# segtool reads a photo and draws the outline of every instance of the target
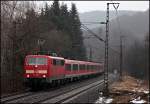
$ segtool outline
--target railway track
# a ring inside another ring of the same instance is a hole
[[[102,81],[97,81],[93,83],[88,84],[90,85],[80,87],[78,88],[73,89],[65,93],[55,97],[51,98],[49,98],[49,99],[42,102],[38,102],[41,103],[68,103],[72,100],[85,93],[89,90],[91,90],[97,87],[99,87],[103,85],[104,84],[104,80],[100,80]],[[113,76],[112,78],[109,82],[113,81],[115,79]]]
[[[103,83],[105,81],[101,80],[103,81],[98,81],[94,83],[90,84],[86,86],[84,86],[74,89],[70,91],[67,91],[66,93],[52,98],[42,102],[38,102],[41,103],[65,103],[66,101],[67,100],[72,98],[79,94],[80,94],[86,91],[91,88],[96,87]]]
[[[1,99],[4,98],[8,97],[13,96],[24,93],[29,92],[30,89],[27,89],[23,91],[17,92],[10,94],[5,95],[1,95]]]
[[[23,92],[25,93],[20,93],[8,95],[9,96],[3,96],[0,100],[2,101],[0,102],[5,102],[16,99],[20,99],[18,98],[29,96],[33,94],[33,92]]]
[[[103,83],[103,76],[100,76],[100,77],[89,79],[82,81],[73,83],[66,86],[63,86],[59,88],[48,91],[32,92],[21,94],[23,95],[17,95],[9,97],[3,98],[1,100],[2,103],[58,103],[62,102],[60,103],[66,102],[66,99],[68,102],[68,99],[72,99],[73,97],[77,96],[82,93],[83,93],[87,90],[98,86],[99,85]],[[100,81],[97,81],[98,80]]]

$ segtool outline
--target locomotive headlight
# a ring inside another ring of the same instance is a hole
[[[29,75],[27,75],[27,78],[29,78]]]
[[[44,79],[46,76],[47,75],[43,75]]]
[[[38,70],[38,73],[45,74],[47,73],[47,70]]]
[[[28,73],[34,73],[34,70],[26,70],[26,73],[30,74]]]

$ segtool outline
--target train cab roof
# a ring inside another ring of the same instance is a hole
[[[64,60],[64,58],[60,57],[51,56],[45,55],[28,55],[25,57],[47,57],[51,59],[57,59]]]

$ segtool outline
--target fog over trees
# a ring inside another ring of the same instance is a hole
[[[149,63],[148,59],[149,57],[148,51],[149,47],[149,40],[148,42],[149,36],[149,10],[143,12],[123,11],[119,11],[118,14],[118,18],[117,16],[110,13],[110,20],[109,45],[112,48],[109,48],[109,70],[112,71],[115,69],[119,70],[119,66],[120,60],[119,60],[120,44],[120,36],[124,36],[123,41],[123,70],[128,72],[130,74],[139,78],[144,78],[148,79],[148,73],[146,73],[150,70],[148,69]],[[89,45],[91,46],[93,51],[92,50],[93,54],[92,60],[98,61],[102,59],[104,59],[104,44],[97,39],[95,38],[91,38],[83,40],[87,49],[87,54],[89,57]],[[81,14],[80,13],[81,22],[94,21],[98,22],[98,21],[102,22],[106,19],[105,18],[106,11],[92,11],[94,12],[89,12]],[[105,26],[103,25],[95,24],[93,25],[87,25],[90,29],[104,39],[105,39]],[[84,30],[83,29],[84,36],[88,36],[91,35],[90,33]],[[119,19],[119,25],[118,22],[117,22]],[[115,10],[113,13],[115,14]],[[113,48],[114,50],[110,49]]]

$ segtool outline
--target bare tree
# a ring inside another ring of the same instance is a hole
[[[18,83],[15,83],[20,81],[15,81],[15,79],[17,79],[16,75],[19,75],[17,74],[15,75],[15,67],[14,63],[15,64],[16,53],[18,53],[23,49],[18,48],[18,50],[15,49],[16,46],[21,47],[21,46],[18,41],[18,39],[23,38],[25,38],[21,36],[23,35],[16,35],[16,34],[18,27],[16,26],[21,26],[19,25],[23,23],[20,21],[24,19],[26,15],[26,11],[30,8],[32,8],[34,7],[34,3],[27,1],[1,1],[1,87],[3,92],[1,93],[11,91],[17,86],[14,86]],[[20,20],[16,19],[19,18]],[[7,88],[8,87],[10,88]]]

